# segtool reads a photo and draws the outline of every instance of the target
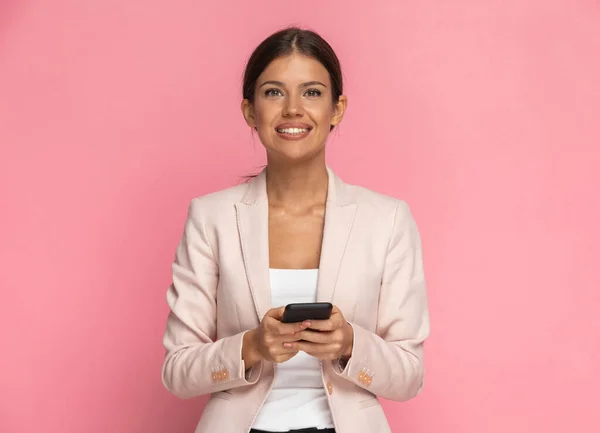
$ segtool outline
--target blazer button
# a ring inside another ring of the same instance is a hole
[[[373,380],[372,376],[369,376],[366,380],[366,384],[367,386],[371,384]]]
[[[223,370],[222,375],[222,377],[225,381],[229,376],[229,374],[227,370]]]
[[[217,373],[212,373],[212,377],[213,381],[217,381],[218,380],[218,376]]]
[[[359,372],[357,377],[358,381],[362,383],[363,381],[363,379],[365,375],[364,371],[361,371]]]
[[[333,388],[331,382],[328,382],[326,388],[327,386],[327,390],[329,394],[330,395],[331,395],[333,391]]]

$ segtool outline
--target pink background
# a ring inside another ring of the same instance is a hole
[[[262,146],[246,127],[239,112],[240,82],[245,59],[264,36],[286,24],[301,24],[318,30],[331,42],[342,60],[350,104],[347,117],[329,145],[329,164],[343,179],[407,199],[423,233],[433,332],[427,346],[425,391],[409,404],[384,403],[394,432],[440,433],[597,433],[600,429],[598,390],[600,383],[600,174],[600,5],[595,0],[495,0],[327,2],[220,2],[139,0],[67,1],[4,1],[0,3],[0,342],[0,432],[5,433],[61,432],[192,433],[204,400],[178,401],[161,387],[162,337],[167,310],[164,295],[170,280],[170,268],[190,198],[231,185],[263,163]]]

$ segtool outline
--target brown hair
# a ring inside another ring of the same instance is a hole
[[[295,53],[298,53],[319,61],[326,69],[330,75],[332,99],[335,104],[343,93],[343,81],[341,67],[338,57],[327,41],[314,31],[301,29],[297,27],[291,27],[272,34],[260,43],[249,58],[244,71],[242,93],[244,99],[253,103],[257,79],[273,60]],[[249,180],[257,175],[246,175],[244,179]],[[335,129],[332,124],[330,130]]]
[[[278,58],[295,53],[301,54],[319,61],[327,70],[330,74],[332,98],[334,103],[338,102],[339,98],[343,93],[343,82],[341,68],[339,60],[331,46],[318,34],[309,30],[303,30],[296,27],[292,27],[277,32],[271,35],[258,45],[248,60],[244,73],[242,94],[243,98],[253,102],[256,83],[258,78],[271,62]]]

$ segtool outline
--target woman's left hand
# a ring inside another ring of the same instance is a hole
[[[305,352],[312,356],[321,360],[334,360],[340,358],[350,358],[353,347],[353,328],[344,318],[338,307],[334,306],[329,320],[311,320],[309,328],[296,333],[295,336],[299,337],[302,341],[298,341],[292,344],[300,350]]]

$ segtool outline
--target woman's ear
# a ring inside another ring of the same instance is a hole
[[[252,128],[256,129],[256,122],[255,120],[253,107],[251,103],[248,99],[244,99],[241,104],[241,107],[242,113],[247,124],[249,126]]]
[[[336,104],[334,104],[333,116],[331,122],[331,126],[337,126],[342,120],[347,107],[347,96],[341,95],[338,100]]]

